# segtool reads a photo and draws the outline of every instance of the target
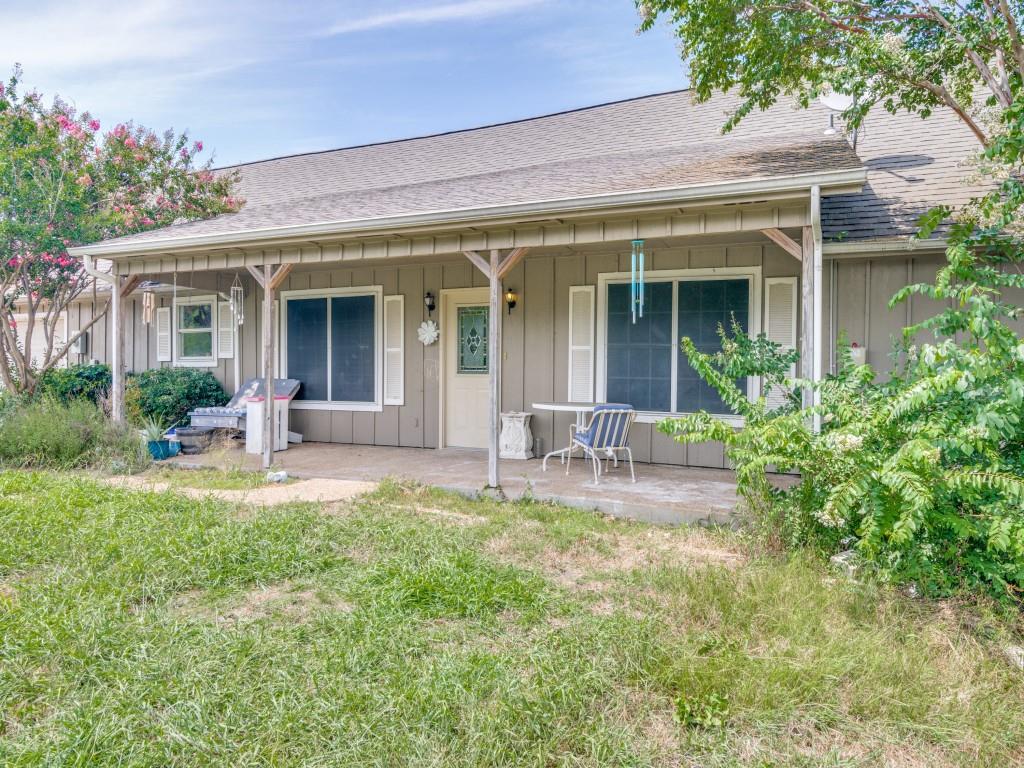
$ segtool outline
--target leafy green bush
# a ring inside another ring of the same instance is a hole
[[[127,382],[125,400],[127,417],[130,423],[140,426],[148,419],[152,418],[163,424],[174,426],[185,422],[189,411],[198,407],[223,406],[229,399],[218,381],[210,372],[187,368],[167,367],[149,370],[130,376]]]
[[[908,286],[894,297],[893,304],[919,293],[951,307],[923,323],[905,329],[901,362],[887,381],[879,381],[870,366],[855,366],[847,351],[839,373],[815,385],[820,405],[802,409],[794,395],[783,409],[769,410],[763,400],[751,403],[735,385],[736,375],[761,374],[791,390],[811,383],[783,379],[790,360],[777,349],[723,333],[723,351],[714,355],[700,354],[688,338],[681,342],[692,366],[746,422],[740,431],[705,413],[663,421],[658,428],[682,442],[721,441],[736,468],[739,490],[764,529],[781,544],[817,543],[833,550],[852,546],[886,578],[917,583],[926,593],[942,595],[971,588],[1020,602],[1024,588],[1024,343],[1007,323],[1019,317],[1022,310],[1001,300],[1002,289],[1024,287],[1024,277],[985,265],[971,248],[952,246],[934,284]],[[772,484],[768,471],[800,472],[800,482],[785,489]],[[931,342],[913,343],[922,330],[933,334]]]
[[[5,409],[0,416],[0,462],[9,466],[58,468],[102,467],[125,471],[135,471],[149,462],[138,433],[125,426],[112,424],[97,405],[83,398],[62,402],[48,397],[30,400],[21,400]]]
[[[96,403],[101,403],[108,395],[111,384],[111,368],[104,364],[81,364],[63,368],[52,368],[44,373],[37,384],[36,394],[65,402],[80,398],[86,398]]]

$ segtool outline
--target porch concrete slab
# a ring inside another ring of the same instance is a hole
[[[734,521],[738,498],[732,471],[636,463],[637,483],[631,483],[627,464],[611,470],[595,486],[589,464],[574,460],[570,473],[555,459],[544,473],[540,459],[526,460],[502,460],[500,468],[503,490],[510,499],[526,496],[622,517],[663,524],[699,523],[728,524]],[[471,495],[479,494],[487,482],[487,451],[468,449],[429,449],[314,443],[305,443],[274,454],[275,466],[298,478],[326,478],[373,482],[392,476]],[[182,465],[260,468],[260,456],[245,454],[240,447],[193,456],[179,456],[170,460]]]

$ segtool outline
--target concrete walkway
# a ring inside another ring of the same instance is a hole
[[[734,478],[732,471],[636,464],[637,483],[630,482],[628,465],[612,470],[595,486],[589,465],[575,459],[569,477],[557,460],[549,463],[547,473],[541,470],[541,460],[524,461],[508,460],[501,461],[502,487],[508,497],[517,498],[524,495],[586,509],[593,509],[612,515],[659,523],[730,523],[737,503]],[[298,478],[328,478],[373,482],[388,477],[402,478],[467,494],[479,493],[487,481],[487,452],[465,449],[420,449],[313,443],[306,443],[275,454],[275,466]],[[239,446],[194,456],[179,456],[170,461],[185,465],[260,469],[259,456],[246,455]]]

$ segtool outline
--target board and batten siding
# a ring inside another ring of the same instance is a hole
[[[142,323],[142,292],[136,292],[125,301],[125,366],[128,373],[172,365],[157,359],[157,334],[155,321],[148,326]],[[109,364],[112,339],[111,317],[109,312],[89,329],[88,351],[84,354],[69,353],[69,364],[89,363],[92,359]],[[68,323],[72,333],[83,327],[98,313],[104,311],[109,301],[109,293],[87,291],[68,309]],[[227,294],[235,274],[212,274],[197,276],[193,286],[179,285],[179,296],[222,293]],[[202,369],[211,371],[229,392],[237,389],[234,379],[234,358],[217,359],[217,365]],[[256,358],[258,337],[245,333],[244,326],[239,335],[239,343],[243,374]],[[245,322],[250,324],[259,313],[258,297],[254,295],[254,282],[250,278],[245,281]],[[155,307],[172,307],[174,293],[161,291],[155,295]],[[164,276],[169,283],[172,277]]]
[[[440,323],[441,290],[486,286],[486,279],[465,259],[436,262],[331,268],[297,266],[280,290],[323,289],[381,285],[385,296],[404,295],[404,404],[385,406],[378,412],[292,410],[290,425],[308,441],[429,448],[438,446],[440,375],[440,342],[424,347],[417,338],[417,327],[429,317],[422,298],[429,290],[438,300],[432,319]],[[597,284],[600,273],[629,271],[629,249],[621,249],[556,256],[531,254],[510,272],[503,285],[518,292],[518,304],[511,313],[503,312],[502,410],[529,410],[532,402],[567,399],[569,383],[570,287]],[[822,351],[825,371],[834,366],[834,341],[843,329],[850,340],[868,347],[868,361],[881,370],[888,368],[893,339],[907,322],[920,320],[932,313],[928,300],[915,296],[909,304],[889,310],[890,295],[908,282],[932,279],[942,256],[883,256],[872,258],[825,261],[825,347]],[[653,248],[650,253],[649,270],[667,270],[759,266],[764,279],[799,276],[800,263],[772,243]],[[726,462],[721,444],[678,445],[650,424],[635,424],[631,442],[637,461],[723,468]],[[245,318],[238,344],[243,380],[260,374],[261,295],[249,275],[239,275],[245,290]],[[127,302],[126,363],[131,372],[169,364],[156,362],[155,325],[142,326],[140,293]],[[566,444],[573,413],[534,412],[532,428],[546,451]],[[227,292],[237,273],[233,271],[197,273],[178,278],[179,290],[200,293]],[[73,354],[71,363],[109,359],[110,316],[91,332],[89,353],[82,358]],[[68,312],[72,333],[107,301],[102,294],[94,299],[88,294]],[[228,391],[234,391],[234,359],[223,358],[211,369]],[[171,306],[170,293],[159,293],[156,306]],[[170,274],[151,277],[170,283]]]

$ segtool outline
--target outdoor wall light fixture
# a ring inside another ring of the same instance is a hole
[[[512,310],[517,305],[518,297],[514,289],[510,289],[506,290],[505,299],[508,309],[508,314],[510,315]]]
[[[431,292],[427,292],[424,296],[424,304],[428,312],[428,316],[432,314],[436,307],[435,298]]]

